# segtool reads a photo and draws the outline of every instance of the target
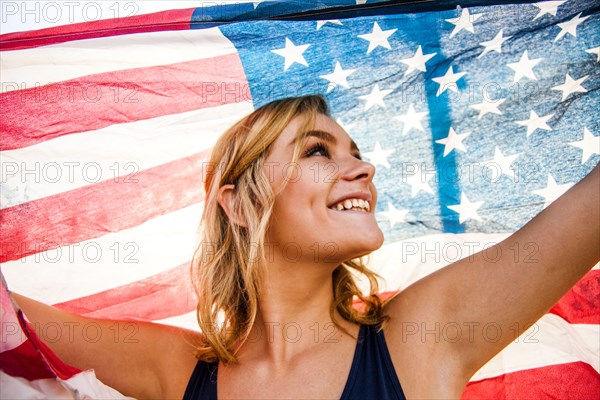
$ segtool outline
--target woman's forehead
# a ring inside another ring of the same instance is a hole
[[[321,140],[344,146],[349,146],[352,148],[357,148],[355,143],[344,129],[330,117],[322,114],[317,114],[313,124],[308,127],[305,126],[304,119],[297,117],[283,130],[277,141],[279,145],[287,146],[294,143],[304,136],[307,137],[315,137]],[[302,130],[308,128],[308,132]]]

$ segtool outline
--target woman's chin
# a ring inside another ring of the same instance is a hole
[[[370,235],[367,235],[362,238],[349,249],[350,259],[362,257],[368,255],[377,250],[382,246],[384,242],[384,238],[383,233],[378,228],[377,231]]]
[[[384,242],[384,236],[383,234],[380,230],[378,233],[369,244],[370,244],[369,253],[379,249],[380,248],[381,248]]]

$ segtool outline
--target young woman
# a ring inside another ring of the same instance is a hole
[[[345,131],[328,116],[326,103],[319,95],[280,100],[261,107],[228,130],[214,147],[205,179],[206,196],[201,242],[193,262],[193,278],[199,297],[198,316],[202,334],[141,322],[135,343],[114,342],[108,333],[98,343],[74,342],[65,334],[58,343],[47,343],[64,361],[82,369],[94,368],[99,379],[125,394],[139,398],[249,398],[358,399],[379,398],[459,398],[471,375],[513,340],[515,323],[524,329],[536,321],[600,259],[599,167],[508,239],[496,245],[504,256],[493,262],[479,254],[460,260],[422,279],[384,303],[378,296],[376,276],[358,259],[382,246],[383,236],[374,215],[377,193],[373,184],[374,167],[361,159],[359,149]],[[81,328],[87,320],[16,295],[27,316],[34,322],[70,322]],[[431,329],[449,323],[466,329],[451,341],[435,335],[408,334],[414,325]],[[508,248],[528,241],[538,244],[537,264],[515,260]],[[363,297],[352,279],[355,273],[366,275],[371,283],[371,294]],[[481,329],[490,321],[500,327],[498,341],[487,340]],[[106,329],[114,329],[114,321],[95,321]],[[363,302],[360,312],[352,306],[356,296]],[[335,179],[313,179],[328,176],[334,165]],[[313,174],[317,167],[323,174]]]

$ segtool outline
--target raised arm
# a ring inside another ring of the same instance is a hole
[[[449,385],[464,386],[473,374],[514,339],[515,325],[522,332],[542,316],[591,268],[600,260],[600,171],[597,165],[592,172],[514,234],[488,250],[486,254],[499,254],[498,259],[493,261],[482,253],[463,259],[424,278],[404,291],[390,302],[388,309],[392,319],[387,335],[395,350],[401,349],[414,357],[427,353],[431,364],[438,363],[438,371],[447,368]],[[435,344],[435,335],[430,335],[423,340],[421,335],[411,338],[406,336],[407,320],[433,329],[436,324],[457,324],[462,327],[469,326],[473,335],[464,334],[455,342],[441,340]],[[498,324],[503,335],[496,341],[486,340],[480,329],[488,323]],[[524,251],[516,258],[514,248],[535,248],[534,257],[526,259]],[[399,364],[404,364],[407,354],[396,356]],[[408,373],[405,380],[418,379]]]
[[[199,338],[199,334],[168,326],[136,321],[118,321],[94,319],[68,313],[59,309],[13,293],[15,299],[33,325],[41,339],[65,362],[80,369],[94,369],[97,377],[105,384],[114,388],[126,395],[138,398],[181,398],[196,361],[194,355],[194,346]],[[52,332],[52,337],[44,338],[44,332]],[[44,328],[52,325],[52,329]],[[59,329],[58,335],[55,328]]]

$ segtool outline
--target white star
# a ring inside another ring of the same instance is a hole
[[[413,128],[424,132],[424,129],[420,120],[428,113],[424,112],[416,112],[412,104],[409,104],[408,111],[404,114],[399,116],[393,117],[400,121],[404,124],[402,134],[405,135]]]
[[[549,114],[545,116],[538,116],[535,111],[531,110],[529,120],[515,121],[518,125],[527,126],[527,131],[526,135],[527,137],[531,134],[537,129],[543,129],[541,130],[551,131],[552,129],[547,123],[548,120],[552,118],[555,114]]]
[[[568,33],[574,37],[576,37],[576,32],[577,26],[590,17],[588,16],[580,18],[581,12],[572,19],[559,24],[557,24],[561,29],[561,30],[553,41],[556,41],[560,39]]]
[[[342,25],[341,21],[337,19],[333,19],[335,20],[318,20],[316,29],[318,30],[323,26],[328,23],[334,24],[337,25]]]
[[[500,174],[498,178],[503,174],[514,179],[515,178],[514,169],[510,168],[515,159],[521,155],[517,154],[512,155],[504,156],[497,145],[495,148],[494,158],[493,159],[483,163],[483,166],[486,166],[486,164],[492,164],[500,168]],[[490,165],[488,168],[492,168]]]
[[[405,221],[405,217],[409,211],[404,209],[400,210],[396,209],[389,201],[388,204],[388,208],[386,212],[378,213],[387,219],[388,219],[392,228],[394,227],[396,223],[401,223]]]
[[[585,126],[584,131],[583,139],[579,141],[573,142],[568,143],[568,144],[579,148],[583,150],[581,164],[585,163],[592,155],[596,154],[600,154],[600,136],[594,136]]]
[[[437,140],[434,142],[445,145],[443,156],[446,156],[455,149],[467,152],[467,150],[462,142],[471,132],[461,134],[457,134],[451,126],[447,138]]]
[[[387,150],[382,149],[378,141],[374,145],[374,150],[371,152],[364,153],[364,156],[367,157],[374,166],[381,165],[387,168],[391,167],[387,159],[391,154],[395,152],[395,149],[391,149]]]
[[[573,183],[570,183],[558,185],[555,180],[551,174],[548,175],[547,186],[543,189],[533,190],[532,193],[536,194],[545,198],[544,208],[548,207],[551,203],[567,191],[571,187],[573,186]]]
[[[485,95],[482,103],[470,105],[470,107],[475,109],[479,111],[478,119],[481,119],[485,114],[490,113],[501,115],[503,113],[497,108],[507,99],[499,99],[495,101],[487,101]]]
[[[357,70],[354,69],[343,70],[339,62],[336,63],[333,73],[331,73],[326,75],[322,75],[319,77],[329,80],[330,82],[327,89],[327,93],[329,92],[338,85],[346,88],[350,87],[348,83],[346,78]]]
[[[433,174],[422,174],[421,172],[417,172],[414,174],[406,176],[406,181],[411,187],[411,197],[415,197],[420,191],[424,191],[431,194],[434,194],[433,190],[429,184],[429,181],[433,178]]]
[[[470,15],[469,10],[465,8],[462,12],[460,16],[455,18],[446,19],[447,22],[449,22],[455,26],[449,37],[451,38],[464,29],[472,33],[474,33],[473,21],[474,22],[484,14],[476,14]]]
[[[485,47],[482,53],[477,57],[479,58],[491,51],[495,51],[496,52],[501,53],[501,47],[504,42],[510,38],[511,36],[503,37],[503,30],[501,29],[496,36],[492,39],[488,41],[484,41],[479,44]]]
[[[481,206],[484,202],[483,201],[475,202],[470,202],[465,194],[461,192],[461,200],[460,204],[456,205],[448,205],[447,208],[458,213],[459,215],[459,222],[461,224],[469,219],[472,219],[481,221],[481,217],[478,215],[477,211]]]
[[[385,108],[386,107],[383,98],[392,92],[392,90],[380,90],[378,84],[375,84],[373,88],[371,93],[367,95],[359,96],[359,99],[366,100],[365,108],[364,110],[366,111],[375,105],[379,105]]]
[[[440,85],[438,89],[436,96],[438,96],[445,92],[448,88],[456,93],[458,93],[458,87],[456,83],[461,77],[465,75],[464,71],[455,74],[451,65],[445,74],[445,75],[435,78],[431,79]]]
[[[582,77],[576,80],[572,79],[568,73],[565,77],[565,82],[564,84],[553,87],[552,90],[561,91],[563,92],[561,101],[563,101],[571,94],[577,92],[584,93],[588,90],[581,86],[581,83],[585,81],[588,77],[588,75]]]
[[[540,11],[539,10],[538,14],[532,19],[535,20],[541,17],[546,14],[549,14],[553,16],[556,16],[557,12],[557,8],[561,5],[567,1],[565,0],[561,1],[548,1],[532,4],[537,7],[538,7]]]
[[[359,38],[369,41],[369,46],[367,51],[367,55],[372,51],[379,46],[389,49],[392,49],[388,41],[388,37],[394,33],[398,29],[392,29],[384,31],[381,30],[377,22],[374,22],[373,31],[369,34],[358,35]]]
[[[600,46],[597,47],[584,50],[588,53],[597,55],[597,62],[600,62]]]
[[[430,59],[438,53],[423,54],[420,44],[413,57],[401,60],[400,61],[408,66],[408,69],[404,72],[404,76],[408,75],[413,71],[417,69],[423,72],[426,72],[426,68],[425,63]]]
[[[347,133],[356,125],[355,123],[351,124],[346,124],[341,121],[342,120],[338,118],[336,121]]]
[[[284,72],[295,62],[305,66],[309,66],[302,55],[305,50],[311,45],[309,44],[296,46],[290,39],[286,37],[286,43],[284,48],[271,51],[285,58]]]
[[[257,1],[259,2],[253,2],[253,8],[256,9],[260,4],[261,3],[263,2],[261,1]]]
[[[538,80],[533,71],[533,67],[537,65],[543,58],[535,59],[529,59],[527,50],[525,50],[521,57],[519,61],[515,63],[508,63],[507,66],[515,71],[514,82],[518,82],[521,78],[526,77],[530,79]]]

